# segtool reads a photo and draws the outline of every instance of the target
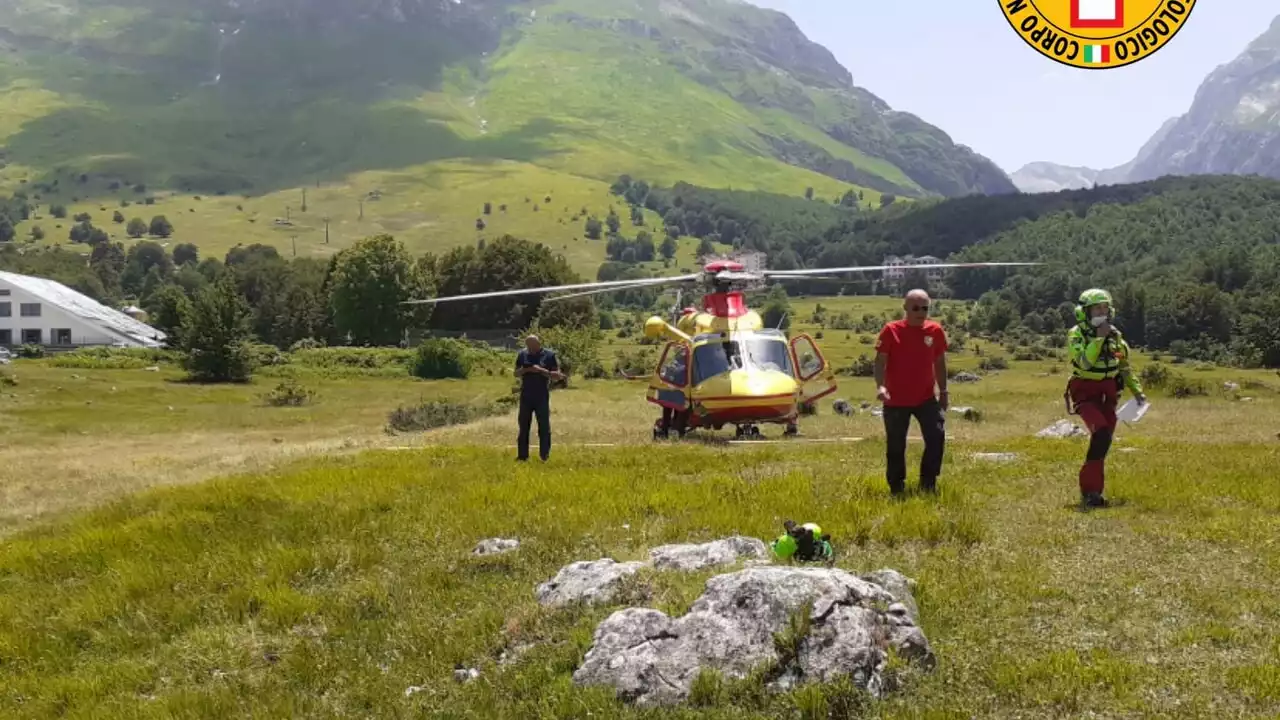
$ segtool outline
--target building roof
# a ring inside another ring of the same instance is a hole
[[[124,313],[106,306],[53,280],[0,271],[0,282],[6,283],[66,312],[94,325],[108,334],[116,336],[122,341],[147,347],[159,347],[166,337],[165,333],[135,319]]]

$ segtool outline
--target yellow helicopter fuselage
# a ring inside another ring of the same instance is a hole
[[[727,424],[785,423],[794,425],[801,405],[836,390],[834,378],[813,341],[804,334],[790,339],[781,331],[764,327],[758,312],[748,310],[732,317],[706,312],[687,312],[674,326],[655,316],[646,322],[645,334],[652,338],[665,337],[669,340],[651,380],[648,401],[688,415],[689,426],[720,428]]]

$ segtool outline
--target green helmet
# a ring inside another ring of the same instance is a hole
[[[1103,303],[1112,304],[1112,297],[1109,292],[1103,289],[1095,288],[1084,291],[1079,298],[1079,304],[1084,308]]]
[[[1115,310],[1111,294],[1104,289],[1093,288],[1083,292],[1079,298],[1079,303],[1075,309],[1075,316],[1078,322],[1087,323],[1089,318],[1088,309],[1093,306],[1104,303],[1108,304],[1108,319],[1115,319]]]

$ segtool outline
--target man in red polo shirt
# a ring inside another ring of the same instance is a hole
[[[907,434],[912,416],[919,423],[925,446],[920,472],[920,489],[926,492],[936,492],[936,482],[942,466],[945,438],[945,414],[949,405],[946,361],[947,339],[943,327],[928,318],[931,302],[927,292],[918,289],[908,292],[904,303],[905,319],[888,323],[880,333],[876,347],[875,377],[879,399],[883,404],[883,418],[887,437],[886,458],[887,462],[886,475],[892,494],[901,495],[905,492],[906,466],[905,458]]]

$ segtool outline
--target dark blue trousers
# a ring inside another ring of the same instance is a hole
[[[518,414],[519,433],[518,438],[518,460],[527,460],[529,453],[530,431],[532,419],[536,416],[538,427],[540,458],[544,461],[548,459],[551,448],[551,438],[549,398],[541,399],[531,399],[521,398]]]

